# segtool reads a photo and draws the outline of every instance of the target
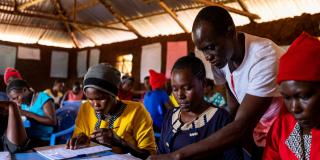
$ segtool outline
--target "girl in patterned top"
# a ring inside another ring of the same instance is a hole
[[[204,65],[201,60],[192,55],[179,58],[173,66],[172,73],[171,82],[173,90],[173,93],[179,104],[179,108],[175,108],[167,113],[163,123],[159,145],[159,153],[162,154],[173,152],[185,146],[204,139],[210,135],[223,127],[231,121],[231,119],[227,111],[218,108],[208,103],[203,99],[205,82],[206,77]],[[224,151],[214,155],[204,155],[198,158],[223,159],[241,159],[242,155],[241,149],[236,147],[226,148]],[[150,157],[152,159],[158,157]]]

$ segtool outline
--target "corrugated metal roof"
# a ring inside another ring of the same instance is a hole
[[[132,26],[142,37],[153,37],[161,35],[167,35],[183,33],[184,31],[173,18],[160,7],[157,0],[101,0],[111,5],[113,10],[119,14],[120,18],[115,16],[102,4],[100,0],[77,0],[78,12],[77,10],[76,19],[73,19],[74,4],[74,0],[58,0],[61,4],[62,8],[62,12],[67,19],[63,20],[59,19],[57,7],[55,7],[54,0],[35,0],[40,2],[21,10],[14,9],[33,0],[0,0],[0,40],[24,43],[36,43],[46,45],[69,48],[74,47],[81,48],[135,39],[139,37],[134,32],[111,29],[106,27],[112,27],[127,30]],[[300,15],[303,13],[310,13],[312,14],[320,12],[320,0],[243,0],[248,8],[249,12],[259,15],[261,19],[255,21],[259,23],[289,17]],[[190,33],[192,27],[193,21],[197,14],[204,5],[195,0],[164,0],[163,2],[176,13],[178,18]],[[223,3],[227,6],[241,10],[242,9],[236,0],[212,0],[212,2]],[[236,25],[245,25],[251,21],[246,17],[231,13]],[[75,45],[67,29],[65,22],[74,34],[78,42],[78,46]],[[121,20],[126,22],[127,24],[120,23]]]

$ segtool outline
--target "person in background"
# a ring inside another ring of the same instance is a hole
[[[277,80],[280,85],[280,90],[284,98],[284,106],[280,116],[274,124],[268,135],[266,148],[265,146],[263,160],[278,160],[282,159],[287,160],[320,160],[320,87],[320,41],[316,38],[311,36],[306,33],[302,33],[292,44],[284,56],[281,57],[280,61],[278,78]]]
[[[124,78],[122,78],[122,80],[119,86],[119,88],[118,97],[122,100],[133,100],[133,93],[132,93],[134,82],[134,78],[132,77],[124,76]]]
[[[174,65],[171,72],[172,78],[171,77],[173,93],[179,104],[179,108],[175,108],[168,111],[165,118],[162,128],[159,145],[159,153],[162,154],[173,152],[183,147],[201,140],[207,137],[232,121],[232,119],[228,112],[213,105],[203,100],[206,75],[205,67],[201,60],[192,55],[188,56],[182,57],[177,60]],[[242,159],[242,151],[240,147],[229,147],[221,152],[205,158],[212,159]]]
[[[159,156],[154,159],[190,159],[198,157],[216,154],[225,148],[238,144],[242,144],[247,151],[245,158],[252,159],[261,159],[266,140],[266,136],[271,126],[279,114],[282,99],[276,81],[277,70],[279,59],[285,51],[270,40],[237,31],[231,16],[225,9],[215,6],[208,6],[201,9],[194,21],[192,29],[192,38],[198,50],[202,51],[207,61],[211,63],[214,81],[216,85],[224,85],[227,89],[227,103],[230,113],[234,120],[221,129],[214,133],[204,140],[194,143],[169,154]]]
[[[169,98],[164,88],[166,82],[166,78],[164,74],[158,73],[157,72],[153,70],[149,70],[150,78],[149,80],[152,90],[147,92],[144,97],[144,105],[152,117],[154,130],[156,132],[160,132],[165,113],[167,108],[171,108],[169,101]]]
[[[0,151],[7,151],[11,153],[21,152],[26,150],[28,149],[29,141],[20,116],[19,107],[14,102],[6,101],[0,101],[0,133],[1,137],[0,142]]]
[[[68,90],[63,97],[61,101],[63,102],[64,101],[78,101],[85,100],[86,98],[84,94],[80,84],[79,82],[75,82],[72,87],[72,90]]]
[[[52,98],[43,92],[35,92],[31,91],[29,86],[26,81],[17,79],[10,81],[7,87],[7,92],[9,99],[17,104],[21,109],[21,115],[26,117],[30,120],[31,124],[30,128],[27,128],[27,133],[32,142],[33,147],[44,146],[49,144],[50,137],[53,131],[53,126],[55,126],[57,122],[55,113],[55,109],[54,104]]]
[[[205,97],[204,95],[205,102],[206,100],[207,102],[212,104],[218,107],[223,108],[226,106],[226,103],[224,98],[220,93],[215,91],[215,86],[213,82],[214,81],[210,79],[206,79],[205,87],[204,92]]]
[[[60,107],[61,99],[62,101],[64,87],[65,85],[63,81],[59,80],[55,80],[52,88],[50,90],[50,88],[45,90],[44,92],[48,94],[54,101],[55,107],[58,108]]]
[[[117,86],[120,84],[120,72],[109,64],[103,63],[90,67],[84,78],[84,85],[83,89],[88,101],[84,101],[81,106],[75,122],[75,129],[72,137],[67,143],[66,147],[70,149],[77,149],[82,146],[88,146],[91,140],[102,145],[112,147],[112,151],[118,153],[130,153],[135,156],[144,159],[150,155],[156,153],[156,146],[152,124],[152,120],[149,114],[143,105],[138,102],[120,100],[116,97],[118,90]]]
[[[146,92],[153,90],[152,89],[152,88],[150,84],[150,76],[146,76],[144,79],[144,86],[146,90]]]

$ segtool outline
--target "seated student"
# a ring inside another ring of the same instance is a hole
[[[265,147],[263,159],[268,160],[320,160],[320,41],[317,39],[303,32],[292,44],[285,55],[281,57],[280,61],[278,78],[278,82],[280,85],[280,90],[284,98],[284,107],[280,116],[274,124],[268,135],[266,147]]]
[[[14,102],[21,107],[21,115],[26,117],[30,120],[31,124],[30,128],[27,128],[27,133],[32,142],[33,147],[44,146],[49,144],[50,137],[53,131],[53,126],[55,126],[57,122],[56,121],[55,109],[54,104],[52,98],[43,92],[35,92],[31,91],[29,86],[26,81],[17,79],[10,82],[7,87],[7,93],[10,100]]]
[[[0,128],[0,133],[1,137],[0,142],[0,151],[8,151],[11,153],[20,152],[26,150],[29,143],[29,141],[21,119],[18,106],[13,102],[7,101],[0,101],[0,121],[1,119]]]
[[[55,107],[58,108],[59,108],[60,104],[61,101],[63,96],[64,96],[63,92],[64,88],[64,82],[63,82],[59,80],[55,80],[54,83],[53,87],[50,90],[50,88],[45,90],[44,92],[50,96],[54,101]]]
[[[133,93],[132,91],[134,83],[134,78],[126,76],[124,76],[121,81],[120,86],[119,84],[118,95],[119,99],[124,100],[133,100]]]
[[[111,147],[114,152],[123,153],[129,153],[140,158],[145,158],[151,154],[155,154],[156,150],[156,145],[152,125],[152,120],[149,114],[142,104],[138,102],[118,100],[116,97],[118,90],[117,86],[120,82],[120,72],[109,64],[102,63],[91,67],[90,67],[84,78],[84,92],[89,101],[82,103],[77,117],[73,136],[67,143],[67,148],[72,149],[76,149],[82,146],[86,146],[92,141]]]
[[[64,101],[80,101],[85,99],[85,96],[82,90],[81,86],[79,82],[75,82],[72,87],[72,90],[68,90],[65,94],[62,99],[62,103]]]
[[[205,94],[204,98],[207,102],[212,104],[218,107],[222,108],[226,106],[226,102],[224,98],[220,93],[215,91],[215,86],[213,82],[214,81],[210,79],[206,79],[204,94]]]
[[[147,92],[144,97],[144,104],[146,108],[152,117],[154,130],[157,132],[160,132],[165,113],[167,107],[167,109],[171,108],[169,101],[169,97],[164,89],[164,86],[166,82],[166,78],[165,75],[158,73],[153,70],[149,70],[150,78],[151,79],[149,79],[152,90]]]
[[[160,155],[173,152],[183,147],[201,140],[220,129],[230,122],[232,121],[227,111],[218,108],[206,102],[203,97],[204,95],[204,91],[206,74],[204,65],[201,60],[192,55],[180,58],[176,61],[171,72],[171,83],[174,95],[179,104],[179,108],[175,108],[167,113],[164,121],[162,127],[160,141],[158,146]],[[241,148],[229,148],[215,155],[210,157],[210,159],[241,159],[242,153]]]

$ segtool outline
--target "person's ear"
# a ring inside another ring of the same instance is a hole
[[[230,25],[229,27],[228,25],[226,36],[230,38],[234,38],[235,36],[236,31],[235,26]]]

